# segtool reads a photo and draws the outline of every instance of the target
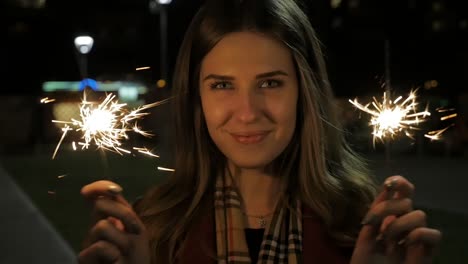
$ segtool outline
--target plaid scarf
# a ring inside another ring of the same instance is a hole
[[[214,204],[215,204],[216,237],[218,264],[245,263],[251,263],[251,261],[245,237],[245,219],[241,209],[242,205],[240,197],[237,189],[232,182],[231,177],[227,177],[219,176],[216,183]],[[270,222],[266,227],[259,253],[258,264],[267,264],[302,263],[302,239],[303,233],[302,228],[301,205],[300,201],[296,201],[291,208],[296,208],[296,212],[292,212],[283,206],[277,206]]]

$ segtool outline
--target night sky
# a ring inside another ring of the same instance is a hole
[[[453,95],[468,91],[467,83],[468,63],[468,6],[467,1],[446,0],[442,1],[408,0],[395,1],[355,0],[343,0],[337,8],[332,8],[331,0],[310,0],[307,12],[324,45],[332,83],[338,96],[351,96],[378,92],[385,73],[385,39],[390,42],[391,82],[394,89],[406,91],[413,87],[422,86],[427,80],[437,80],[438,86],[433,90],[437,93]],[[66,0],[47,0],[44,8],[21,8],[18,0],[8,0],[1,9],[2,31],[6,32],[7,40],[2,44],[4,48],[2,65],[5,75],[0,95],[11,94],[40,95],[42,82],[50,80],[78,80],[80,76],[73,40],[75,36],[85,33],[94,37],[96,43],[88,57],[89,76],[101,80],[135,79],[153,83],[160,78],[159,67],[159,15],[150,13],[148,0]],[[173,68],[177,50],[190,20],[203,0],[175,0],[168,8],[168,55],[169,69]],[[135,72],[135,67],[152,66],[150,71]]]

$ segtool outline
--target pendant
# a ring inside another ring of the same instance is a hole
[[[265,217],[260,217],[258,221],[258,223],[261,228],[265,228],[266,226],[267,221],[266,221]]]

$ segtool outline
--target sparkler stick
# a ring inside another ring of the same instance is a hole
[[[124,108],[127,105],[124,103],[120,103],[115,99],[115,95],[111,94],[107,95],[105,99],[100,103],[91,102],[86,100],[86,94],[84,94],[84,98],[81,103],[80,108],[80,120],[74,119],[68,121],[52,120],[52,122],[64,124],[62,137],[56,147],[52,159],[54,159],[60,146],[68,131],[82,132],[81,140],[77,143],[82,149],[88,149],[90,145],[94,145],[98,148],[114,152],[122,155],[131,153],[131,151],[122,147],[122,141],[129,138],[127,133],[131,131],[138,134],[148,137],[153,135],[138,127],[137,120],[149,114],[146,110],[164,103],[170,99],[167,99],[142,106],[130,111]],[[155,157],[158,157],[145,148],[133,148],[140,153]],[[76,144],[74,140],[71,145],[75,151]]]

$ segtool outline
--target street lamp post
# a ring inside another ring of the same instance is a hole
[[[385,42],[384,50],[385,60],[384,59],[385,65],[385,93],[387,94],[388,98],[391,98],[392,93],[391,82],[391,72],[390,51],[391,53],[390,47],[390,43],[389,39],[386,39]],[[385,141],[385,154],[386,164],[389,165],[391,161],[391,144],[388,138]]]
[[[91,50],[93,46],[94,42],[93,38],[87,35],[81,35],[83,36],[79,36],[74,39],[75,48],[77,49],[78,53],[78,60],[79,68],[82,79],[84,79],[88,77],[87,61],[87,55]]]
[[[167,36],[168,20],[167,7],[173,0],[150,0],[150,10],[154,13],[158,13],[160,21],[160,34],[159,38],[160,44],[160,79],[166,81],[168,76],[167,63],[168,60],[167,55]]]
[[[161,74],[161,79],[166,80],[167,80],[167,21],[167,10],[166,5],[161,5],[160,16],[160,54],[161,62],[160,60]]]

